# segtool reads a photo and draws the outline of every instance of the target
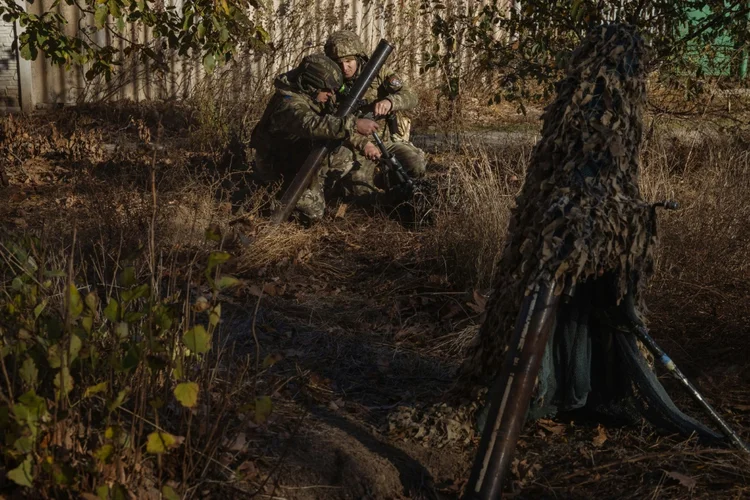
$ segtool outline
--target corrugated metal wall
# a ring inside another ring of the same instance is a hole
[[[230,78],[233,92],[247,92],[270,83],[275,75],[292,67],[307,53],[321,50],[327,36],[338,29],[352,29],[359,33],[370,51],[383,36],[398,47],[390,62],[413,81],[418,76],[424,52],[434,41],[431,33],[432,13],[423,9],[424,0],[267,0],[266,8],[253,12],[254,19],[270,33],[273,48],[267,54],[248,54],[240,56],[232,64],[231,71],[223,70],[213,77]],[[38,105],[70,104],[86,100],[111,99],[128,99],[137,100],[182,98],[188,96],[197,83],[205,78],[201,62],[177,57],[169,58],[170,72],[166,74],[156,72],[146,64],[137,63],[121,68],[111,82],[87,82],[84,77],[85,68],[65,68],[53,66],[40,57],[32,65],[33,101]],[[106,30],[99,30],[93,36],[98,43],[114,46],[122,50],[131,39],[158,45],[158,40],[153,40],[148,32],[138,31],[133,27],[126,27],[121,36],[115,37]],[[80,20],[80,11],[61,3],[54,7],[69,19],[70,35],[78,26],[93,25],[93,19]],[[445,0],[446,7],[457,12],[468,12],[486,5],[490,0]],[[39,14],[51,7],[53,0],[38,0],[27,4],[29,11]],[[461,57],[468,60],[472,55],[462,48]]]

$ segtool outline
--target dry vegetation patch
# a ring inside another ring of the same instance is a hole
[[[438,492],[450,499],[457,497],[474,449],[473,408],[446,399],[455,370],[483,318],[489,283],[504,243],[510,209],[523,182],[534,136],[518,142],[518,130],[476,131],[470,140],[457,135],[452,147],[431,154],[429,215],[416,224],[404,224],[396,214],[333,203],[323,223],[307,228],[291,223],[272,228],[267,217],[274,194],[246,185],[247,151],[226,153],[227,139],[185,138],[193,117],[135,107],[101,113],[92,107],[52,116],[57,131],[78,127],[79,133],[60,143],[43,117],[4,122],[0,150],[11,184],[3,190],[1,252],[3,357],[7,374],[0,377],[6,408],[32,389],[45,414],[33,424],[12,412],[0,413],[0,425],[12,444],[3,451],[4,471],[30,472],[34,486],[50,495],[126,491],[143,498],[172,490],[188,497],[278,495],[288,498],[344,498],[356,495],[417,497]],[[677,199],[682,209],[660,214],[658,269],[648,293],[654,334],[745,437],[750,429],[746,334],[750,243],[750,158],[742,138],[709,131],[689,132],[659,119],[647,139],[641,183],[647,200]],[[512,474],[527,498],[660,495],[664,497],[741,495],[747,486],[736,455],[609,422],[563,420],[529,427]],[[80,340],[82,350],[59,365],[53,353]],[[211,337],[211,350],[195,355],[202,334],[193,329],[200,324]],[[54,379],[73,377],[72,391],[63,396]],[[127,311],[106,310],[112,298],[120,304],[129,297]],[[78,300],[83,305],[71,318],[67,304]],[[3,493],[18,483],[2,478]],[[193,387],[197,384],[198,403],[190,407]]]

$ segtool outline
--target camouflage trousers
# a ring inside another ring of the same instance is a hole
[[[317,175],[312,181],[310,186],[302,195],[295,207],[312,220],[320,219],[324,214],[326,197],[337,192],[346,198],[351,198],[355,201],[361,201],[368,198],[376,189],[373,183],[375,171],[375,164],[349,147],[342,145],[332,151],[325,160]]]
[[[419,178],[425,175],[426,169],[426,164],[425,153],[410,142],[396,139],[396,140],[384,142],[384,144],[389,153],[396,157],[411,178]]]
[[[335,193],[356,203],[367,204],[374,202],[380,193],[376,185],[376,164],[357,151],[353,150],[349,147],[343,145],[329,154],[328,158],[309,188],[303,193],[296,207],[311,219],[320,219],[324,214],[326,197]],[[415,179],[424,176],[426,169],[425,153],[408,142],[400,140],[384,142],[389,153],[396,157],[410,176]]]
[[[326,199],[336,193],[356,203],[369,203],[375,199],[378,191],[375,185],[376,164],[366,158],[359,152],[345,145],[341,145],[328,155],[309,188],[304,191],[295,207],[313,221],[324,217]],[[425,154],[409,142],[401,140],[389,141],[385,142],[386,149],[400,161],[409,175],[414,178],[422,177],[426,169]],[[259,180],[269,182],[278,178],[279,172],[272,162],[257,154],[255,161],[255,173]]]

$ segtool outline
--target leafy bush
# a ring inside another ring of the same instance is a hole
[[[148,260],[136,257],[74,263],[75,241],[68,255],[51,251],[52,244],[37,237],[4,235],[0,240],[0,369],[0,427],[5,443],[2,459],[7,468],[7,477],[18,485],[57,496],[74,492],[90,496],[93,490],[101,498],[126,498],[125,476],[152,477],[169,463],[170,475],[188,483],[211,463],[211,449],[222,436],[221,428],[232,387],[219,387],[216,373],[219,366],[216,337],[222,314],[219,294],[238,283],[237,279],[220,271],[231,255],[218,249],[204,255],[203,273],[189,274],[181,285],[150,251]],[[255,419],[263,422],[271,408],[267,396],[255,410]],[[172,487],[165,484],[161,490],[165,498],[178,498]],[[242,372],[232,379],[235,386],[244,379]],[[87,274],[95,277],[96,283],[85,284]],[[214,232],[207,231],[207,239],[220,239]],[[195,298],[196,290],[208,292]]]

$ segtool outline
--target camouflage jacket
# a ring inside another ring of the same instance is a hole
[[[287,175],[296,172],[312,149],[327,140],[345,140],[360,135],[355,130],[355,117],[351,115],[341,118],[333,116],[329,105],[316,102],[310,95],[300,91],[294,81],[294,76],[290,72],[277,77],[274,83],[276,92],[269,102],[260,120],[252,132],[250,146],[256,150],[256,158],[262,159],[263,164],[272,164],[277,174]]]
[[[362,98],[361,103],[355,114],[360,117],[373,112],[375,103],[386,98],[392,103],[391,113],[396,113],[414,109],[418,104],[418,97],[397,73],[390,69],[387,65],[383,65]],[[391,135],[385,117],[376,120],[380,126],[379,134],[384,141],[390,140]],[[368,137],[359,134],[349,140],[360,152],[369,141]],[[359,71],[351,80],[345,82],[344,89],[338,97],[339,103],[350,90],[359,75]],[[401,83],[399,90],[393,90],[390,82],[397,80]]]

